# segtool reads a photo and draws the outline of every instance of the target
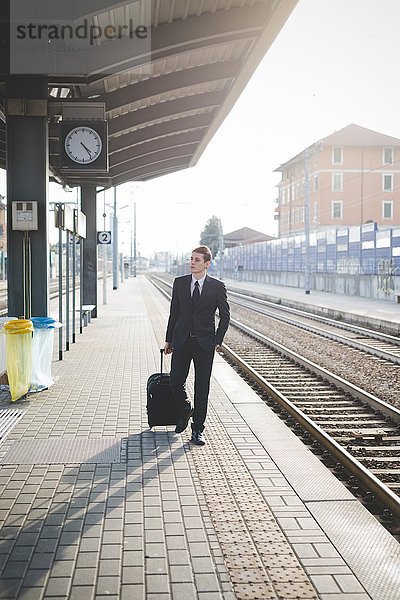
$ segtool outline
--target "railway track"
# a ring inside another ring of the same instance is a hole
[[[227,334],[223,352],[234,364],[254,381],[286,412],[359,481],[366,490],[374,495],[380,503],[390,510],[396,519],[400,519],[400,411],[386,403],[270,339],[240,322],[233,320],[232,324],[236,330]]]
[[[325,449],[322,459],[328,460],[341,478],[348,478],[350,487],[363,489],[369,508],[390,520],[395,530],[400,520],[400,411],[389,404],[330,372],[239,321],[233,320],[223,345],[223,352],[232,363],[262,390],[276,410],[287,417],[297,432],[311,437],[317,445]],[[172,286],[166,282],[161,285],[153,279],[153,283],[167,298],[171,297],[165,288]]]
[[[241,293],[229,290],[229,299],[230,303],[250,310],[264,316],[343,344],[395,364],[400,364],[400,338],[398,337],[347,323],[337,321],[323,316],[310,313],[298,309],[282,306],[272,302]],[[161,285],[170,286],[169,282],[157,277],[155,278]]]
[[[310,332],[344,344],[393,363],[400,364],[400,338],[395,336],[372,330],[347,323],[342,323],[326,317],[312,314],[293,308],[281,306],[271,302],[236,292],[229,291],[230,302],[259,313],[270,318],[286,323]]]
[[[2,290],[0,294],[0,316],[7,316],[8,309],[7,308],[7,290]],[[50,299],[52,299],[56,297],[58,297],[58,282],[52,282],[50,285],[49,295]],[[63,289],[65,289],[65,286],[63,286]],[[77,288],[79,287],[78,285]]]

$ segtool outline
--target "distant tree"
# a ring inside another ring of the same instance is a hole
[[[215,257],[218,251],[220,243],[220,238],[222,227],[221,220],[217,216],[213,215],[207,222],[201,234],[200,243],[202,245],[207,245],[211,249],[213,257]]]

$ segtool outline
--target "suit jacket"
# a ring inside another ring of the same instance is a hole
[[[179,277],[174,280],[171,304],[166,336],[166,341],[172,344],[172,348],[178,348],[184,344],[192,330],[195,334],[198,342],[204,350],[210,350],[221,344],[228,327],[230,319],[230,309],[227,300],[226,287],[224,283],[207,275],[204,281],[200,298],[195,309],[193,309],[191,294],[191,288],[192,274]],[[217,330],[215,332],[215,314],[217,307],[220,319]]]

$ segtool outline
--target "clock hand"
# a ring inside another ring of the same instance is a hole
[[[92,158],[92,154],[91,152],[82,141],[80,142],[83,147],[87,152],[88,153],[90,158]]]

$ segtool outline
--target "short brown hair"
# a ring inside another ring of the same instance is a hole
[[[203,255],[204,259],[204,262],[211,261],[212,259],[212,253],[209,247],[205,245],[202,245],[192,250],[192,253],[195,252]]]

